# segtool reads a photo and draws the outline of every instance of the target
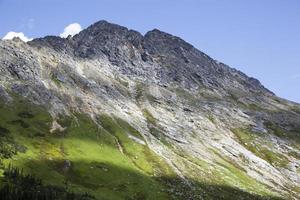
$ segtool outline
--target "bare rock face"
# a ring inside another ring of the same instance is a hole
[[[203,87],[226,91],[225,95],[237,92],[250,93],[267,93],[271,95],[273,94],[263,87],[258,80],[251,78],[240,72],[214,60],[179,38],[155,29],[147,33],[143,36],[137,32],[115,24],[111,24],[105,21],[99,21],[81,32],[72,38],[65,39],[58,37],[49,36],[44,38],[34,40],[28,44],[37,47],[43,46],[53,48],[55,51],[67,53],[71,56],[85,59],[102,58],[107,58],[112,64],[117,66],[126,74],[132,74],[143,76],[148,79],[153,79],[152,74],[149,74],[150,71],[155,70],[156,79],[163,84],[173,82],[178,83],[187,89]],[[143,65],[150,65],[147,69],[139,71]]]
[[[238,188],[255,192],[263,188],[271,193],[284,197],[294,199],[299,198],[300,178],[299,170],[294,166],[299,166],[300,105],[280,98],[264,87],[258,80],[213,59],[178,37],[154,29],[144,35],[121,26],[103,21],[99,21],[73,37],[66,39],[54,36],[35,39],[27,43],[19,41],[0,41],[0,96],[8,101],[12,93],[24,96],[34,103],[47,106],[53,118],[60,115],[69,115],[73,112],[88,114],[93,120],[104,113],[115,116],[126,121],[142,133],[147,145],[167,162],[182,180],[190,179],[204,181],[200,178],[219,173],[223,183],[230,184]],[[258,184],[250,185],[237,175],[228,166],[233,168]],[[133,140],[139,142],[138,138],[131,136]]]

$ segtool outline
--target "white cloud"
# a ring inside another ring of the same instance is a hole
[[[73,36],[80,32],[82,29],[80,24],[78,23],[72,23],[65,27],[63,33],[60,34],[60,37],[66,38],[67,37],[70,35]]]
[[[14,38],[14,37],[18,37],[19,38],[25,42],[31,41],[33,38],[29,38],[24,35],[24,33],[20,32],[15,32],[11,31],[7,33],[3,38],[3,40],[10,40]]]

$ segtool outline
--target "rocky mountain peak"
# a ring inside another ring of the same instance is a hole
[[[35,47],[40,48],[46,47],[54,49],[55,51],[62,52],[72,52],[72,48],[68,40],[69,39],[58,37],[60,36],[47,36],[43,38],[38,38],[28,42],[28,44]]]
[[[113,64],[119,67],[119,70],[126,74],[138,74],[144,78],[164,84],[175,83],[189,89],[202,87],[220,91],[221,94],[226,96],[235,95],[242,96],[248,93],[262,93],[273,94],[262,86],[258,80],[249,77],[242,73],[216,61],[180,38],[164,32],[157,29],[147,32],[144,36],[138,32],[116,24],[101,20],[83,30],[78,34],[71,38],[62,38],[55,36],[48,36],[44,38],[35,39],[27,44],[40,48],[45,47],[54,49],[55,51],[62,52],[72,57],[77,57],[83,59],[101,59],[106,58]],[[138,67],[146,64],[155,68],[148,67],[142,70]]]
[[[47,182],[51,176],[53,184],[59,186],[67,180],[70,191],[91,192],[98,199],[241,199],[245,200],[286,199],[299,199],[300,177],[299,171],[300,165],[300,105],[275,96],[256,79],[213,59],[180,38],[156,29],[150,31],[143,36],[139,32],[100,20],[73,37],[63,38],[55,36],[48,36],[25,43],[18,40],[0,41],[0,159],[5,158],[5,163],[12,163],[16,166],[38,175]],[[10,183],[10,179],[0,178],[0,185]],[[5,199],[15,199],[16,192],[12,191],[13,196]],[[22,196],[25,190],[18,190]],[[0,197],[3,191],[0,186]]]
[[[114,59],[116,63],[118,63],[117,58],[122,56],[122,48],[127,45],[132,45],[139,49],[139,47],[142,39],[142,35],[136,31],[130,30],[124,27],[115,24],[109,23],[106,21],[100,21],[90,26],[73,37],[74,51],[74,55],[84,58],[91,58],[95,56],[101,56],[105,55],[110,59]]]
[[[123,33],[128,31],[128,28],[112,23],[109,22],[105,20],[101,20],[91,25],[83,31],[89,32],[89,34],[92,34],[97,35],[102,32],[108,32],[112,34],[113,33],[119,32]]]
[[[169,50],[178,48],[182,48],[186,50],[189,50],[193,48],[193,46],[182,39],[178,37],[172,35],[168,33],[161,31],[157,29],[153,29],[145,34],[144,39],[145,40],[144,43],[154,46],[158,46],[159,49],[164,49]]]

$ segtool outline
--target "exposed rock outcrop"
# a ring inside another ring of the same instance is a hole
[[[190,178],[202,181],[203,176],[222,175],[222,183],[253,192],[265,190],[289,198],[299,199],[300,175],[295,166],[299,166],[299,156],[300,118],[300,105],[280,98],[267,89],[257,80],[248,76],[241,72],[215,60],[179,38],[155,29],[143,35],[135,31],[104,21],[99,21],[73,37],[65,38],[51,36],[35,39],[27,43],[19,41],[0,41],[0,94],[7,102],[10,98],[10,94],[15,93],[25,97],[37,104],[46,106],[54,119],[61,115],[69,115],[75,112],[86,113],[93,119],[104,113],[123,119],[141,132],[146,142],[132,136],[133,140],[147,145],[165,160],[184,181]],[[255,182],[259,185],[249,185],[227,168],[229,165]],[[54,129],[63,129],[54,123]],[[258,189],[262,184],[265,188]]]

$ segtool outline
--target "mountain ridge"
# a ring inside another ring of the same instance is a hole
[[[87,192],[99,199],[295,199],[299,198],[300,177],[299,171],[300,105],[280,98],[263,86],[258,80],[215,60],[178,37],[154,29],[144,35],[121,26],[103,21],[99,21],[72,37],[62,38],[55,36],[48,36],[25,43],[19,40],[0,41],[0,84],[1,112],[8,115],[0,115],[0,136],[5,137],[3,148],[0,152],[0,160],[4,161],[4,166],[10,163],[30,174],[34,174],[47,184],[61,186],[67,181],[73,191]],[[26,150],[18,151],[20,143]],[[145,184],[150,185],[154,190],[148,190]]]
[[[240,74],[249,82],[248,87],[255,85],[255,89],[259,88],[272,95],[273,93],[263,87],[258,80],[247,76],[239,71],[221,63],[217,64],[214,59],[210,58],[209,56],[198,50],[180,38],[164,32],[155,29],[146,33],[144,36],[136,31],[130,30],[124,27],[104,21],[98,21],[70,39],[65,39],[57,37],[50,38],[48,37],[33,40],[28,44],[34,46],[39,44],[39,41],[49,41],[50,45],[54,43],[53,49],[67,49],[71,48],[71,55],[73,53],[77,56],[85,58],[91,58],[95,53],[95,56],[107,56],[110,60],[112,62],[117,65],[124,65],[122,59],[127,58],[126,62],[131,62],[132,65],[138,65],[143,61],[148,63],[147,56],[148,52],[153,54],[150,58],[155,56],[157,59],[161,59],[162,52],[164,48],[168,53],[165,57],[170,58],[174,58],[178,57],[183,59],[175,59],[173,61],[169,60],[161,62],[166,62],[170,65],[181,65],[189,64],[190,60],[182,54],[192,54],[188,51],[192,51],[196,56],[196,58],[203,57],[202,59],[197,59],[195,64],[192,66],[195,68],[203,68],[207,65],[211,68],[216,68],[211,74],[212,76],[218,72],[221,73],[224,68],[230,68],[227,71]],[[122,50],[115,47],[122,46],[125,42],[128,46],[128,41],[136,49],[129,48],[127,54],[118,55],[118,52],[122,52]],[[217,83],[217,80],[206,80],[200,77],[200,81],[204,81],[206,85],[208,82]],[[194,78],[198,78],[199,74],[195,73]],[[55,38],[57,39],[57,43],[51,41]],[[163,65],[166,63],[159,63],[159,65]],[[87,39],[82,39],[82,37],[88,38],[88,42]],[[110,45],[109,41],[114,41]],[[137,64],[133,64],[136,59]],[[197,67],[200,62],[202,65]],[[158,44],[162,44],[162,46],[157,46]],[[185,61],[181,64],[181,60]],[[195,57],[190,58],[195,60]],[[99,45],[96,44],[100,41]],[[207,72],[210,69],[206,69]]]

